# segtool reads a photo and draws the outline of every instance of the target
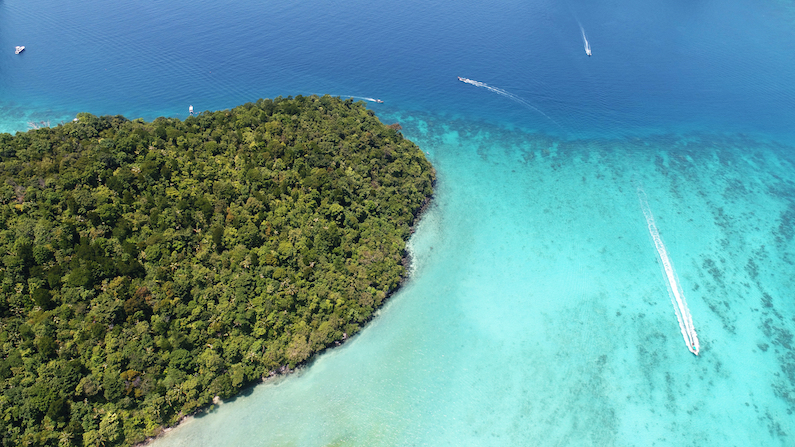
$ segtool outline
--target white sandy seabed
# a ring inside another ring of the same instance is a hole
[[[520,446],[786,445],[794,437],[795,379],[793,272],[795,225],[795,169],[789,146],[744,138],[699,135],[642,137],[637,139],[564,141],[462,121],[395,115],[407,135],[424,149],[440,173],[436,198],[410,243],[415,260],[413,277],[358,337],[321,357],[304,371],[274,384],[266,385],[170,432],[154,444],[158,446],[396,446]],[[634,185],[641,183],[701,340],[698,358],[688,351],[670,301],[667,282]]]

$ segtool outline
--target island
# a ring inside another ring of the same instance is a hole
[[[263,99],[228,110],[203,112],[185,119],[158,118],[151,122],[81,113],[73,122],[0,137],[0,445],[131,445],[142,441],[250,385],[291,370],[356,334],[406,277],[406,240],[431,195],[436,173],[419,148],[400,134],[399,125],[385,126],[363,104],[326,95]]]

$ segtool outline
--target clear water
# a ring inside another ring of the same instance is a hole
[[[795,308],[793,278],[795,271],[795,58],[794,12],[789,2],[753,3],[747,0],[691,2],[615,1],[594,4],[582,2],[508,1],[498,5],[472,1],[224,2],[200,0],[59,3],[51,0],[0,2],[0,80],[0,131],[26,130],[29,122],[70,120],[78,111],[133,117],[186,116],[189,104],[198,110],[227,108],[262,97],[318,93],[381,98],[385,104],[370,104],[385,123],[400,122],[404,133],[424,149],[440,174],[436,198],[411,241],[414,264],[411,279],[361,334],[293,376],[261,386],[166,434],[156,446],[394,446],[546,446],[791,445],[795,436]],[[702,347],[698,358],[686,349],[634,187],[641,183],[685,295]],[[461,75],[515,95],[519,100],[456,80]],[[586,31],[594,56],[586,57],[579,25]],[[14,44],[29,48],[21,55],[13,55]]]

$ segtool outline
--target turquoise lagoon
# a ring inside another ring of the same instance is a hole
[[[438,171],[437,194],[410,241],[411,271],[408,280],[360,334],[295,373],[259,386],[192,418],[155,441],[154,446],[783,446],[795,444],[795,299],[795,66],[792,3],[784,1],[759,4],[744,0],[688,2],[616,1],[597,4],[535,0],[519,2],[317,1],[224,2],[201,0],[61,3],[50,0],[0,0],[0,79],[0,132],[24,131],[32,124],[66,122],[82,111],[150,119],[163,115],[185,118],[190,104],[198,111],[224,109],[262,97],[320,93],[383,99],[385,104],[368,103],[385,123],[401,123],[404,135],[421,146]],[[668,293],[667,283],[638,200],[637,187],[642,187],[688,303],[702,345],[699,358],[687,351]],[[593,58],[584,55],[581,26],[593,49]],[[459,82],[458,75],[482,82],[492,89]],[[9,51],[16,45],[28,46],[21,56]]]
[[[402,123],[406,134],[424,148],[439,171],[438,195],[411,240],[412,276],[368,328],[344,346],[325,354],[295,375],[257,388],[165,435],[156,446],[223,445],[311,446],[316,445],[540,446],[575,445],[787,445],[792,435],[795,400],[793,341],[792,261],[795,226],[793,160],[779,143],[705,134],[647,136],[643,138],[563,140],[483,125],[416,115],[389,117]],[[689,304],[702,347],[699,358],[690,353],[684,343],[634,185],[642,184]]]

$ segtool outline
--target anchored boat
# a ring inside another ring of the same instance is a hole
[[[25,46],[16,46],[15,49],[15,54],[19,54],[25,50]]]

